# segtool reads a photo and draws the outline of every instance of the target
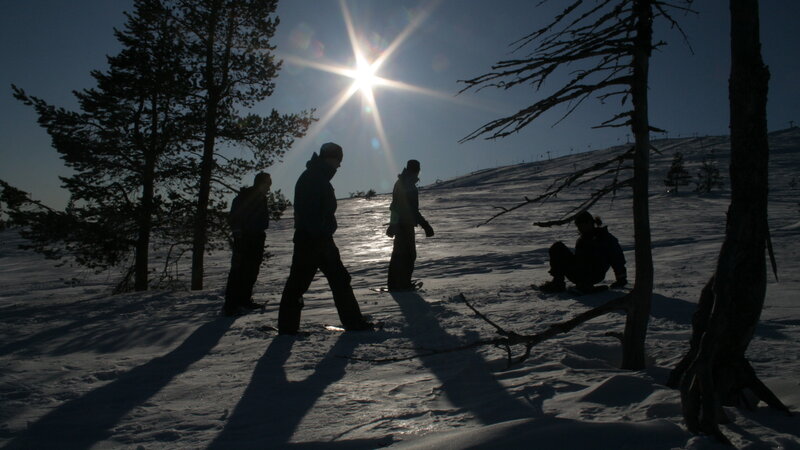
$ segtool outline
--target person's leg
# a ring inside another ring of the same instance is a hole
[[[594,285],[603,281],[605,277],[605,272],[602,268],[592,264],[592,261],[576,261],[574,265],[571,267],[571,271],[567,274],[567,278],[575,284],[579,290],[586,292],[590,292],[594,290]]]
[[[244,262],[242,270],[241,289],[241,294],[239,298],[241,306],[254,306],[252,296],[254,285],[257,280],[261,265],[263,261],[265,242],[265,236],[262,232],[247,236],[246,241],[246,247],[243,252],[244,254]]]
[[[403,227],[398,227],[394,239],[392,256],[390,262],[389,268],[388,285],[388,290],[406,290],[412,288],[411,280],[416,256],[414,234],[414,228],[405,226]]]
[[[406,261],[406,268],[407,278],[410,285],[415,265],[416,258],[417,256],[415,238],[415,228],[411,227],[408,234],[408,257]]]
[[[543,291],[548,292],[560,292],[566,289],[565,277],[568,277],[575,258],[571,250],[562,242],[558,241],[551,246],[549,250],[550,264],[550,268],[549,272],[554,278],[538,287]]]
[[[290,272],[282,294],[279,311],[278,325],[279,333],[284,334],[294,334],[298,331],[303,304],[302,297],[312,282],[318,267],[318,251],[313,243],[295,238],[294,250]]]
[[[549,249],[550,265],[550,273],[554,279],[563,281],[570,271],[575,261],[575,257],[571,250],[562,242],[558,241],[553,244]]]
[[[229,315],[235,314],[238,307],[241,296],[241,275],[243,258],[241,250],[243,246],[241,238],[239,239],[234,239],[230,268],[226,286],[225,299],[223,308],[224,314]]]
[[[402,271],[401,266],[402,252],[400,243],[402,239],[396,231],[393,240],[393,248],[388,269],[387,287],[391,290],[396,289],[401,284],[400,279],[400,274]]]
[[[345,329],[350,330],[359,330],[368,328],[369,324],[364,320],[350,284],[351,278],[347,270],[344,266],[341,260],[340,254],[332,238],[325,245],[321,258],[319,267],[327,279],[331,288],[334,301],[341,322]]]

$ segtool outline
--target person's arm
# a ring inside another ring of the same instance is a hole
[[[233,199],[229,215],[228,220],[232,233],[236,237],[241,236],[243,224],[242,210],[241,199],[241,193]]]
[[[402,187],[398,181],[394,185],[392,195],[392,200],[390,206],[390,221],[385,234],[392,239],[397,234],[397,227],[400,222],[400,212],[397,210],[402,208],[401,202],[403,201]]]
[[[610,235],[610,247],[609,249],[611,258],[611,265],[615,275],[616,281],[610,286],[614,288],[624,287],[627,283],[627,273],[625,256],[618,241],[614,236]]]
[[[304,233],[313,239],[319,238],[322,233],[322,193],[317,184],[310,182],[313,180],[304,179],[302,183],[298,183],[295,188],[295,202],[294,206],[295,210],[296,228]]]
[[[413,215],[414,214],[416,223],[420,225],[423,229],[425,231],[426,237],[432,237],[434,234],[434,230],[425,218],[424,218],[419,210],[419,206],[418,191],[415,187],[410,195],[409,201],[409,205],[412,210]]]
[[[269,202],[268,197],[264,196],[265,197],[261,198],[259,215],[260,221],[260,227],[263,231],[269,228],[270,219],[270,215]]]
[[[417,221],[423,229],[425,231],[426,237],[430,237],[434,236],[434,231],[432,227],[422,215],[417,210]]]

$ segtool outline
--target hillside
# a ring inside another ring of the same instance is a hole
[[[547,279],[547,249],[555,239],[574,244],[575,227],[535,228],[531,222],[560,217],[596,186],[590,183],[537,206],[530,205],[478,227],[499,210],[541,193],[554,180],[572,170],[603,161],[620,149],[613,148],[534,163],[486,169],[421,189],[421,210],[437,231],[432,239],[418,233],[416,276],[424,281],[424,292],[388,295],[368,289],[384,284],[392,242],[384,235],[390,198],[341,200],[336,239],[363,311],[385,326],[375,333],[341,333],[323,328],[338,322],[327,284],[321,274],[306,295],[301,328],[311,333],[305,337],[276,336],[277,307],[291,256],[292,219],[274,222],[266,238],[273,257],[262,267],[254,300],[268,303],[264,311],[232,319],[219,316],[230,253],[221,251],[208,257],[206,291],[152,291],[111,296],[115,274],[94,274],[68,267],[57,267],[39,256],[16,249],[19,239],[11,232],[0,233],[0,445],[4,448],[222,448],[380,448],[705,449],[718,448],[711,438],[689,434],[682,423],[679,394],[663,385],[670,370],[687,349],[692,315],[701,287],[712,273],[723,235],[728,196],[726,136],[656,140],[652,163],[651,217],[656,287],[647,344],[648,370],[636,372],[619,370],[620,342],[607,332],[621,332],[625,319],[619,314],[606,315],[536,347],[528,361],[508,367],[505,349],[481,347],[438,355],[414,357],[432,349],[447,349],[495,336],[495,330],[472,313],[456,296],[461,293],[493,321],[519,333],[534,333],[620,294],[619,290],[579,297],[564,295],[544,297],[529,286]],[[781,282],[769,277],[766,304],[748,356],[762,379],[794,411],[800,410],[800,303],[800,129],[771,133],[770,223]],[[799,422],[761,406],[754,411],[726,409],[734,422],[723,429],[739,448],[800,448]],[[691,175],[712,151],[725,180],[724,188],[707,194],[667,194],[661,182],[676,150],[683,152]],[[629,192],[622,191],[592,207],[624,245],[630,277],[634,274]],[[348,176],[346,165],[337,176]],[[384,364],[373,360],[398,359]]]

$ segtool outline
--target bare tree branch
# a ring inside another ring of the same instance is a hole
[[[633,146],[626,151],[610,159],[572,173],[564,177],[555,180],[547,189],[544,193],[532,199],[524,197],[525,201],[508,208],[495,206],[496,209],[502,210],[476,227],[487,224],[496,218],[529,204],[542,202],[556,195],[565,189],[571,186],[583,177],[594,172],[603,171],[599,175],[591,177],[588,180],[579,182],[578,185],[591,181],[602,176],[628,168],[629,167],[620,165],[623,161],[631,158],[634,150]],[[584,209],[593,204],[605,195],[620,188],[630,186],[631,179],[622,182],[618,182],[616,176],[613,182],[593,194],[589,200],[593,200],[587,207],[587,202],[582,203],[578,208]],[[536,223],[537,226],[550,226],[558,224],[567,223],[570,219],[564,219],[558,223],[552,223],[549,225],[540,225]],[[613,169],[601,171],[613,163],[617,163],[617,167]],[[550,222],[542,222],[546,224]]]
[[[567,224],[572,222],[577,214],[583,211],[587,210],[606,195],[623,187],[629,187],[633,185],[633,177],[621,182],[612,183],[604,187],[592,194],[590,198],[587,199],[570,211],[573,213],[561,218],[563,219],[541,222],[534,222],[533,225],[540,227],[548,227]]]
[[[492,326],[501,337],[480,339],[474,342],[455,347],[439,349],[419,349],[424,352],[405,356],[382,358],[364,358],[347,355],[339,355],[339,357],[352,360],[376,363],[390,363],[411,360],[423,357],[455,352],[486,346],[493,346],[502,347],[507,351],[508,367],[525,361],[529,357],[533,347],[560,334],[567,333],[581,324],[598,317],[612,312],[628,310],[631,293],[610,300],[602,305],[583,312],[564,322],[553,324],[543,331],[532,335],[523,335],[513,331],[509,331],[498,325],[483,314],[468,301],[463,293],[453,297],[460,300],[475,313],[478,317]],[[517,345],[524,345],[525,349],[523,355],[514,360],[511,347]]]
[[[661,1],[654,1],[653,4],[660,14],[658,14],[670,22],[672,28],[677,29],[681,35],[685,44],[693,55],[694,51],[688,38],[687,34],[677,21],[674,19],[670,13],[666,11],[666,8],[670,8],[682,11],[685,13],[700,14],[695,10],[694,10],[689,7],[682,7],[682,6]],[[690,5],[692,0],[689,0]]]

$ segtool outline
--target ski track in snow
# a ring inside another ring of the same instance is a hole
[[[488,318],[517,333],[535,333],[620,294],[616,290],[576,298],[565,295],[542,297],[529,286],[547,280],[547,248],[556,239],[574,246],[575,227],[534,228],[531,222],[561,217],[596,185],[585,185],[538,206],[527,206],[481,226],[501,206],[509,207],[540,193],[557,177],[605,159],[621,148],[578,154],[550,161],[487,169],[420,190],[421,210],[437,231],[433,239],[419,233],[415,277],[425,281],[421,293],[381,294],[368,289],[384,284],[392,241],[384,236],[390,198],[340,200],[336,239],[363,311],[385,325],[375,333],[342,333],[323,329],[326,324],[339,325],[326,281],[319,276],[306,295],[301,328],[311,333],[304,337],[276,336],[277,307],[291,256],[291,211],[268,231],[268,249],[274,256],[263,266],[254,298],[267,304],[264,310],[234,319],[219,317],[229,258],[225,250],[207,258],[205,291],[153,291],[110,296],[115,274],[94,274],[68,266],[58,267],[39,256],[16,248],[20,241],[11,231],[0,234],[0,443],[5,448],[380,448],[689,448],[719,448],[712,438],[688,434],[682,422],[679,393],[662,384],[688,347],[692,317],[701,288],[712,273],[724,233],[725,214],[729,201],[727,174],[729,143],[727,137],[698,137],[653,142],[663,153],[652,155],[651,220],[656,283],[647,344],[648,369],[636,372],[619,370],[621,343],[607,332],[622,332],[625,317],[616,313],[603,316],[535,347],[528,361],[508,367],[505,349],[484,347],[387,363],[368,362],[361,359],[402,358],[496,336],[495,331],[455,297],[461,293]],[[800,304],[796,303],[800,289],[800,187],[790,185],[800,171],[800,130],[771,133],[770,224],[781,283],[770,272],[765,307],[748,355],[758,374],[791,409],[800,409]],[[760,404],[755,411],[725,408],[734,422],[722,429],[738,448],[800,448],[800,423]],[[713,152],[727,185],[712,194],[665,195],[661,181],[676,150],[683,151],[687,169],[694,176],[703,156]],[[629,190],[592,207],[623,244],[631,280],[635,274]]]

